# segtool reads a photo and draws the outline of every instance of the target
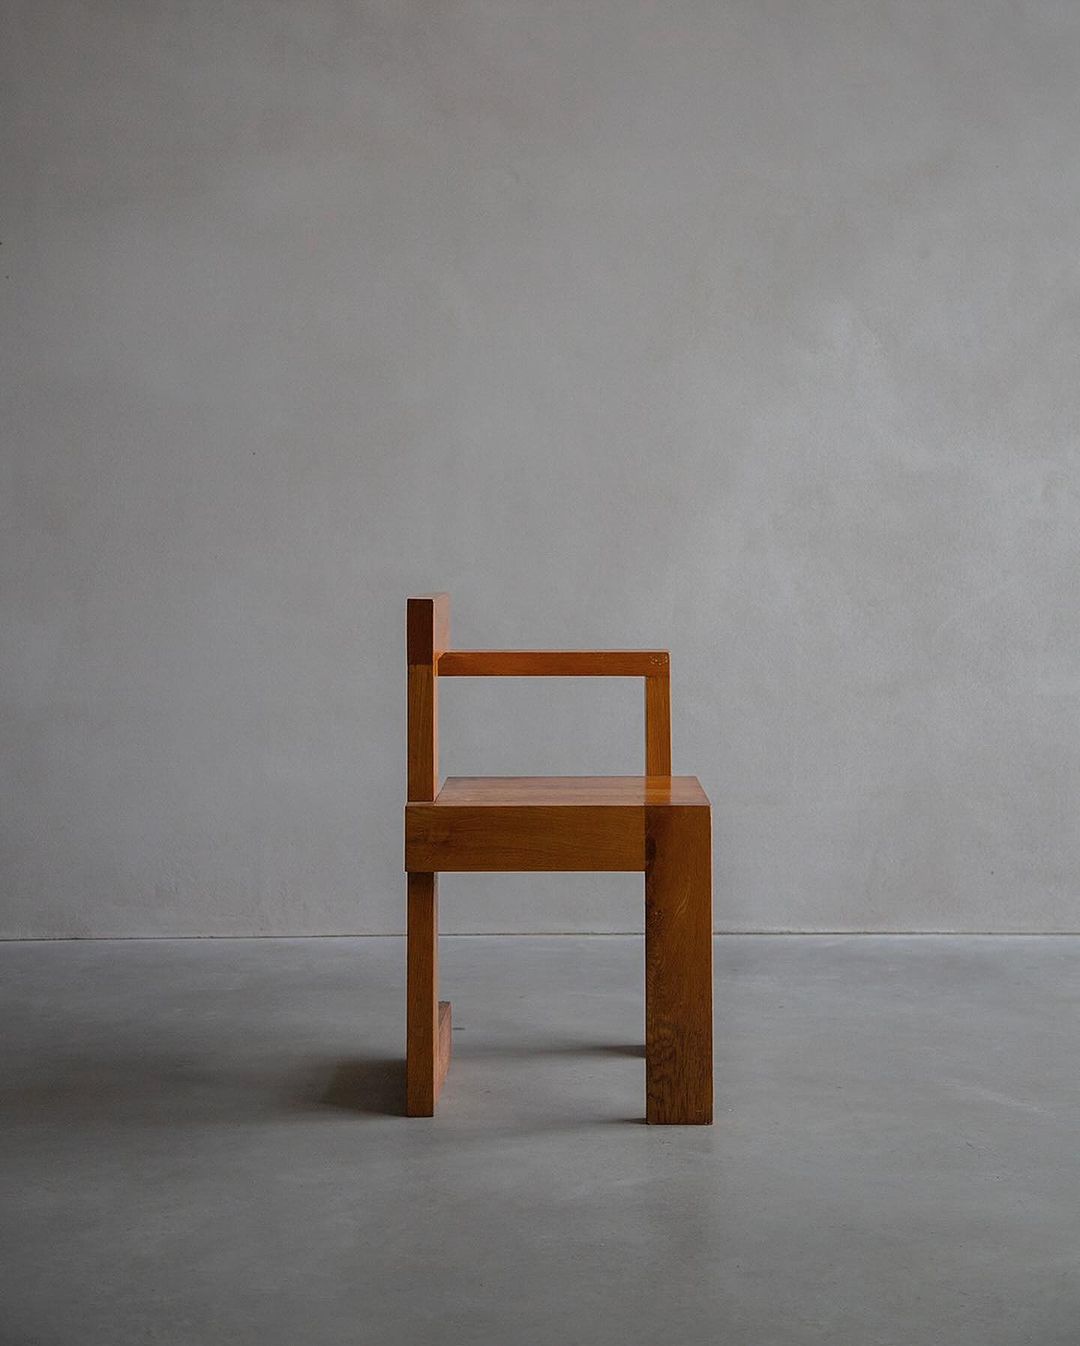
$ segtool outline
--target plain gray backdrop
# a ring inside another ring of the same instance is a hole
[[[0,281],[3,389],[0,818],[2,934],[17,936],[398,932],[402,927],[403,611],[407,592],[451,591],[455,644],[671,648],[675,771],[698,774],[714,800],[717,920],[721,930],[1077,930],[1080,778],[1080,7],[1071,0],[249,0],[15,0],[4,5]],[[642,756],[640,683],[455,682],[444,689],[444,770],[454,773],[638,772]],[[458,877],[443,880],[443,928],[461,931],[629,930],[642,925],[639,876]]]

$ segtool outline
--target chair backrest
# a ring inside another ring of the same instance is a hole
[[[407,800],[428,802],[436,797],[440,786],[438,752],[438,680],[444,676],[638,676],[644,679],[645,769],[646,776],[671,776],[670,685],[670,659],[667,651],[548,651],[450,650],[449,594],[437,593],[412,597],[407,599]]]

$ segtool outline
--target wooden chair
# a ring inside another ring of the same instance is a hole
[[[709,801],[696,778],[671,776],[669,655],[659,651],[455,651],[449,649],[449,596],[436,593],[407,599],[408,775],[405,814],[405,869],[407,873],[407,1114],[432,1116],[452,1053],[450,1002],[438,1002],[438,871],[643,871],[645,880],[646,1120],[651,1123],[707,1124],[712,1122],[712,951],[711,814]],[[449,778],[440,786],[438,762],[438,684],[446,676],[638,676],[645,684],[645,776],[638,777]]]

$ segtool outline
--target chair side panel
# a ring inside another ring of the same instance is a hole
[[[405,867],[407,871],[512,872],[539,871],[568,872],[645,870],[645,808],[633,806],[453,806],[410,802],[405,809]]]

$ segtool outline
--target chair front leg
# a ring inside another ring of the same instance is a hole
[[[408,873],[407,950],[406,1114],[410,1116],[432,1116],[449,1064],[451,1048],[451,1015],[449,1002],[438,1002],[438,875],[430,872]]]

